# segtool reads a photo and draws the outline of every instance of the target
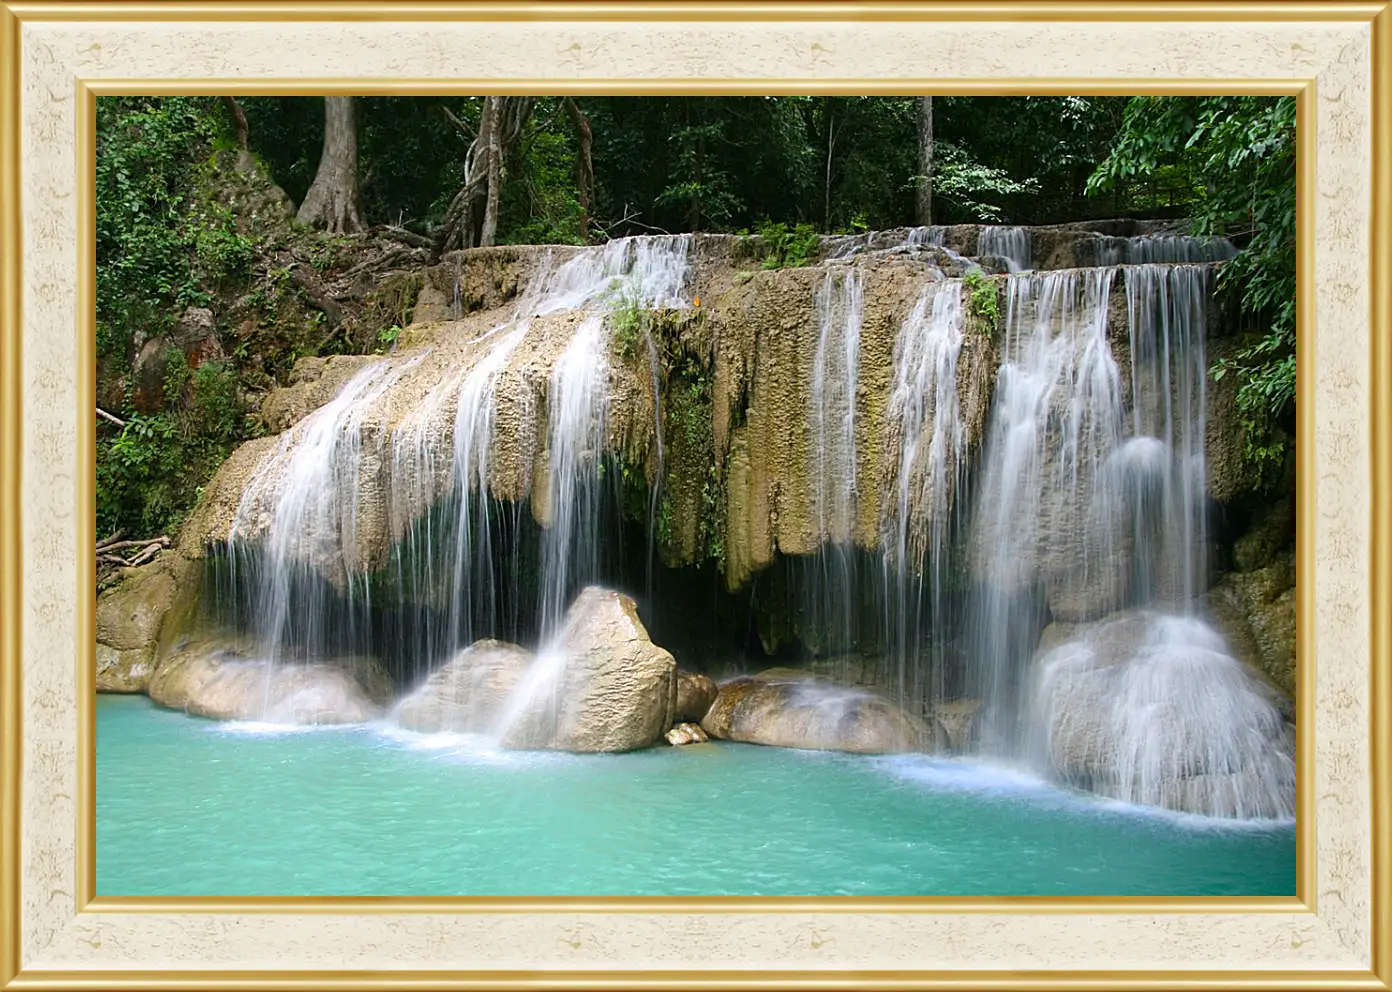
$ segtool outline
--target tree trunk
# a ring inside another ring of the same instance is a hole
[[[479,139],[484,141],[487,159],[487,190],[484,215],[479,240],[479,246],[491,246],[495,243],[498,222],[499,197],[501,184],[502,148],[500,137],[505,97],[486,97]]]
[[[919,101],[919,166],[920,180],[917,190],[916,213],[919,226],[932,225],[932,179],[934,159],[933,122],[933,97],[922,97]]]
[[[296,221],[307,226],[322,227],[333,233],[353,233],[362,230],[359,208],[357,169],[357,141],[353,97],[325,97],[325,125],[323,149],[315,178],[297,214]]]
[[[239,149],[243,151],[247,150],[249,133],[248,121],[243,110],[234,96],[224,96],[222,101],[229,111],[233,119],[236,139]]]
[[[577,168],[577,178],[578,196],[581,212],[579,233],[582,240],[588,240],[590,217],[590,201],[593,182],[592,149],[593,139],[591,125],[573,98],[567,97],[563,100],[563,105],[575,129],[578,143]]]
[[[831,204],[831,186],[832,168],[835,137],[834,116],[830,99],[827,101],[827,149],[825,167],[824,192],[824,208],[823,231],[831,232],[830,216]]]

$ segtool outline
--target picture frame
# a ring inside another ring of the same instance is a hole
[[[1168,3],[894,2],[442,2],[9,2],[0,2],[0,608],[0,986],[6,989],[729,988],[1392,988],[1392,329],[1392,4],[1379,2]],[[95,640],[94,208],[95,99],[99,94],[404,94],[438,93],[1291,94],[1298,103],[1298,181],[1297,895],[1293,898],[604,898],[120,899],[95,896],[94,646]]]

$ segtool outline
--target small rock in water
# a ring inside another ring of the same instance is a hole
[[[692,723],[681,723],[670,729],[665,736],[667,741],[674,746],[681,746],[696,743],[707,743],[709,738],[699,725]]]

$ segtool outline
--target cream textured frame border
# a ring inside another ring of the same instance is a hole
[[[17,988],[174,987],[837,987],[1016,984],[1062,987],[1389,987],[1389,608],[1389,334],[1389,37],[1392,14],[1385,2],[1361,4],[645,4],[0,4],[0,504],[0,684],[5,748],[0,763],[0,985]],[[214,91],[293,91],[886,92],[1291,91],[1300,99],[1300,559],[1301,851],[1299,900],[242,900],[92,900],[92,292],[92,102],[95,92]]]

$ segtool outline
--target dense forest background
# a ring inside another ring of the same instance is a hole
[[[423,264],[454,248],[511,243],[590,243],[632,234],[703,231],[757,234],[800,246],[788,257],[805,260],[817,234],[933,223],[1045,224],[1107,217],[1184,218],[1195,233],[1227,235],[1242,249],[1220,278],[1224,298],[1244,316],[1250,343],[1211,374],[1238,376],[1250,461],[1276,475],[1293,435],[1295,318],[1295,111],[1289,98],[473,97],[192,98],[101,97],[97,107],[98,535],[151,536],[177,528],[213,471],[237,443],[260,432],[256,402],[306,355],[385,350],[409,319],[409,276],[361,299],[334,290],[364,269]]]

